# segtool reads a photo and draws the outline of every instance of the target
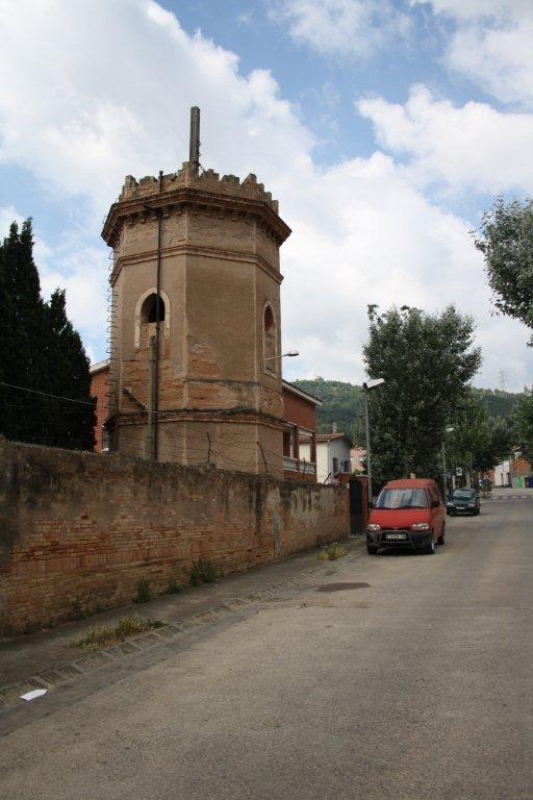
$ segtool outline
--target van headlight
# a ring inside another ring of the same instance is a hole
[[[381,526],[378,524],[374,523],[370,523],[369,525],[368,523],[367,530],[370,532],[377,532],[381,531]]]
[[[415,523],[411,526],[411,530],[414,531],[428,531],[430,528],[429,524],[425,522],[420,522],[422,523]]]

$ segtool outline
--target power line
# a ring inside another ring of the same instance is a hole
[[[10,384],[2,381],[0,381],[0,385],[37,395],[53,399],[61,400],[90,406],[94,406],[96,404],[94,402],[84,401],[55,395],[34,390],[28,388]]]

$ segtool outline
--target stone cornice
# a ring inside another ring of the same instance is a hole
[[[283,280],[281,273],[270,265],[266,260],[259,255],[251,252],[239,252],[201,246],[196,246],[186,243],[162,249],[162,255],[163,259],[174,256],[185,255],[201,256],[214,259],[245,263],[257,266],[280,284]],[[154,261],[158,252],[154,249],[135,254],[117,257],[109,278],[111,284],[114,284],[122,268],[128,265]]]
[[[213,423],[230,422],[240,422],[244,424],[260,424],[281,430],[286,429],[286,424],[283,418],[251,408],[219,409],[201,409],[190,407],[182,409],[166,409],[158,412],[158,424],[177,422],[200,422]],[[106,424],[112,428],[116,427],[118,418],[120,421],[120,426],[137,425],[147,426],[146,412],[127,412],[121,411],[117,416],[107,419]]]

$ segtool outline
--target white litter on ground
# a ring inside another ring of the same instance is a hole
[[[41,697],[47,693],[47,689],[36,689],[24,694],[19,697],[26,701],[30,701],[35,699]]]

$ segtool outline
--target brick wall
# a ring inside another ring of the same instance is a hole
[[[200,558],[209,559],[225,574],[277,559],[293,552],[345,537],[349,534],[349,500],[346,488],[288,484],[266,476],[182,467],[176,464],[155,464],[137,459],[58,450],[10,443],[0,437],[0,633],[14,633],[54,624],[76,616],[126,604],[135,597],[139,580],[148,579],[153,596],[166,592],[172,578],[186,586],[192,564]]]

